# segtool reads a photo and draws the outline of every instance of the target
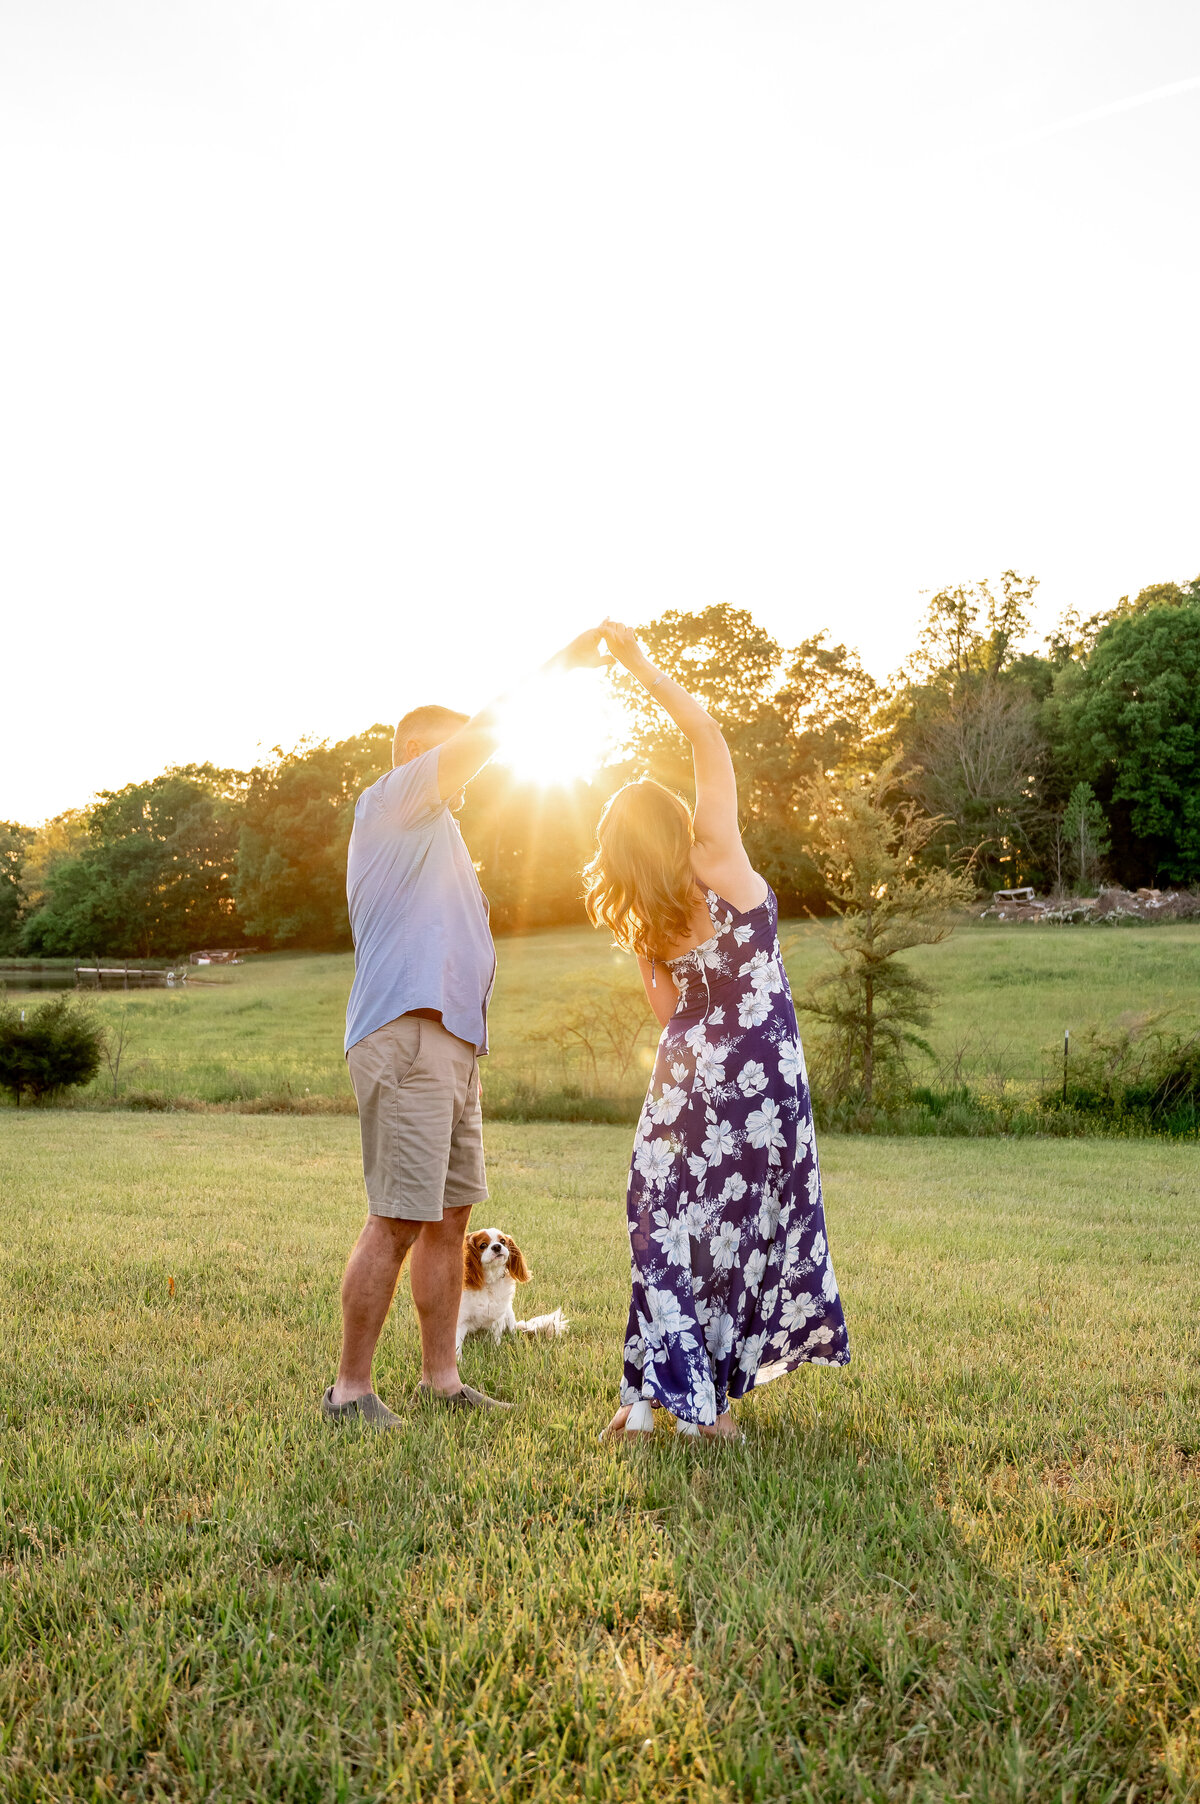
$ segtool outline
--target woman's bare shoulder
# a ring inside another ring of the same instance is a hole
[[[693,855],[693,871],[701,890],[710,890],[742,913],[757,907],[766,899],[769,887],[765,879],[754,870],[744,850],[739,845],[739,856],[722,858],[706,855],[705,848],[697,846]]]

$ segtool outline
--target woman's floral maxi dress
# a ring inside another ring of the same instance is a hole
[[[624,1358],[622,1403],[650,1399],[685,1421],[711,1426],[734,1398],[802,1363],[847,1364],[848,1336],[828,1248],[807,1077],[792,998],[777,938],[777,901],[770,889],[762,905],[742,913],[708,891],[713,938],[667,965],[679,990],[679,1006],[662,1033],[651,1083],[636,1133],[627,1200],[633,1287]]]

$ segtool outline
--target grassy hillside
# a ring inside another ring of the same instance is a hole
[[[465,1371],[521,1406],[502,1422],[410,1416],[397,1434],[366,1439],[326,1429],[314,1411],[336,1355],[338,1274],[363,1210],[354,1121],[24,1112],[0,1131],[0,1326],[21,1353],[4,1368],[0,1435],[0,1794],[10,1804],[56,1799],[404,1801],[607,1800],[724,1804],[789,1800],[1180,1800],[1200,1796],[1200,1252],[1191,1149],[1147,1143],[1040,1143],[1033,1158],[978,1144],[828,1140],[824,1147],[830,1231],[854,1344],[850,1369],[799,1372],[746,1401],[740,1447],[690,1446],[661,1431],[649,1447],[598,1447],[594,1434],[612,1406],[628,1290],[621,1128],[492,1128],[493,1218],[516,1234],[533,1266],[530,1309],[566,1306],[573,1334],[557,1345],[468,1345]],[[402,1411],[416,1371],[415,1332],[404,1296],[380,1349],[379,1388]]]
[[[1200,926],[1141,928],[1060,930],[971,924],[939,947],[919,949],[911,959],[939,990],[931,1039],[948,1065],[959,1059],[964,1074],[983,1085],[1029,1085],[1057,1053],[1064,1027],[1113,1022],[1125,1014],[1175,1006],[1194,1010],[1200,993]],[[183,990],[103,997],[95,1005],[113,1021],[125,1013],[130,1040],[117,1088],[228,1104],[268,1096],[352,1101],[341,1049],[345,1001],[353,971],[350,955],[270,955],[228,970],[209,969]],[[498,1101],[520,1083],[543,1089],[593,1081],[577,1059],[564,1065],[555,1049],[536,1037],[540,1027],[569,1011],[594,980],[612,979],[638,989],[632,965],[590,930],[567,928],[501,940],[485,1089]],[[823,925],[784,923],[783,941],[794,988],[798,994],[825,955]],[[635,1095],[641,1091],[654,1037],[648,1009],[644,1011],[646,1030],[638,1058],[624,1080],[602,1067],[599,1087],[606,1093]],[[92,1088],[96,1097],[112,1093],[112,1079],[104,1073]]]

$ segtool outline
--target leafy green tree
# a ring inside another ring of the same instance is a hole
[[[1032,599],[1038,585],[1036,578],[1024,578],[1008,569],[1001,575],[998,595],[987,579],[938,591],[931,597],[909,668],[915,680],[952,686],[962,676],[997,674],[1011,662],[1017,646],[1030,632]]]
[[[976,885],[969,871],[921,861],[939,824],[899,789],[902,759],[893,754],[876,773],[818,774],[804,788],[812,819],[814,852],[825,882],[829,905],[841,921],[829,939],[835,963],[812,980],[800,1008],[815,1018],[821,1030],[817,1053],[824,1101],[834,1104],[851,1102],[869,1113],[878,1098],[904,1084],[909,1049],[930,1050],[916,1030],[930,1022],[932,989],[899,955],[918,945],[939,943],[954,929],[954,912],[970,904]]]
[[[21,879],[26,853],[33,836],[33,830],[16,823],[0,821],[0,953],[10,955],[18,949],[18,934],[23,902]]]
[[[827,770],[860,755],[872,733],[875,713],[883,697],[877,682],[864,668],[857,650],[831,643],[824,628],[787,655],[783,687],[773,699],[788,719],[804,764]]]
[[[305,741],[288,753],[277,747],[270,762],[250,773],[240,811],[238,847],[233,892],[246,933],[273,946],[333,949],[350,946],[346,901],[346,854],[357,796],[391,766],[392,727],[378,723],[365,732],[335,744]]]
[[[88,846],[88,811],[84,809],[70,809],[34,828],[26,845],[20,876],[21,908],[23,916],[31,915],[47,901],[49,895],[48,878],[54,866],[83,851]]]
[[[362,734],[335,744],[306,742],[251,773],[242,809],[235,893],[247,933],[271,945],[334,949],[350,945],[345,888],[346,854],[357,796],[391,766],[392,727],[379,723]],[[583,920],[580,872],[589,855],[601,805],[621,777],[619,769],[594,785],[582,783],[547,788],[519,781],[505,766],[491,765],[469,786],[460,824],[489,901],[493,928],[505,931]]]
[[[1095,888],[1098,879],[1100,862],[1111,849],[1104,812],[1090,784],[1083,780],[1073,788],[1063,815],[1062,832],[1068,868],[1082,891]]]
[[[1053,630],[1043,639],[1047,649],[1047,660],[1052,668],[1057,671],[1076,661],[1085,661],[1092,651],[1099,633],[1115,615],[1115,609],[1098,611],[1085,618],[1074,607],[1063,614]]]
[[[42,877],[43,899],[21,926],[21,943],[24,951],[52,955],[174,956],[199,946],[228,943],[241,937],[231,888],[236,829],[234,804],[240,783],[238,774],[203,765],[169,770],[149,781],[102,794],[86,815],[84,843],[49,864]]]
[[[818,634],[789,654],[743,610],[719,603],[694,614],[671,611],[638,630],[652,659],[703,700],[726,734],[737,775],[744,839],[752,861],[773,886],[786,913],[815,904],[821,889],[807,852],[808,816],[802,805],[801,788],[805,776],[828,766],[865,742],[878,691],[854,652]],[[629,752],[632,766],[688,796],[692,791],[691,755],[686,742],[653,700],[621,673],[613,681],[630,711]]]
[[[1020,650],[1030,630],[1030,606],[1037,583],[1005,570],[997,592],[987,581],[937,592],[930,601],[916,650],[885,711],[894,743],[904,751],[910,789],[928,815],[941,817],[928,854],[945,859],[972,855],[982,880],[995,884],[1024,882],[1041,873],[1049,819],[1046,792],[1048,750],[1040,712],[1054,677],[1050,663]]]
[[[671,609],[638,631],[653,661],[682,681],[727,728],[754,720],[772,693],[783,657],[780,645],[745,611],[720,602],[695,614]],[[633,697],[635,717],[652,745],[660,744],[662,712],[626,673],[617,672],[613,679],[626,697]]]
[[[1159,584],[1121,605],[1097,636],[1090,656],[1063,664],[1045,715],[1062,764],[1078,779],[1090,781],[1104,806],[1112,836],[1114,863],[1123,880],[1130,883],[1161,879],[1177,884],[1200,880],[1200,579],[1185,585]]]

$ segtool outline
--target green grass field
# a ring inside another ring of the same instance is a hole
[[[629,1279],[622,1198],[628,1131],[608,1127],[496,1126],[489,1131],[494,1219],[517,1234],[533,1265],[530,1311],[564,1305],[575,1325],[560,1344],[467,1347],[465,1371],[521,1405],[502,1422],[416,1417],[390,1437],[329,1430],[314,1413],[336,1353],[338,1275],[363,1208],[352,1119],[25,1111],[0,1125],[0,1318],[12,1349],[3,1380],[0,1667],[0,1794],[8,1804],[69,1800],[689,1800],[1181,1801],[1200,1797],[1200,1244],[1194,1150],[1163,1143],[826,1140],[827,1208],[856,1359],[848,1371],[802,1371],[746,1402],[742,1445],[598,1447],[594,1434],[612,1406]],[[255,1022],[289,991],[282,960],[212,993],[225,1021]],[[401,1408],[415,1372],[415,1329],[402,1300],[380,1351],[379,1388]],[[345,967],[327,962],[303,1047],[317,1062],[336,1021]],[[180,998],[193,1023],[211,998]]]
[[[967,924],[945,944],[909,955],[939,991],[931,1039],[946,1066],[986,1090],[1027,1089],[1052,1067],[1064,1032],[1166,1007],[1195,1011],[1200,991],[1200,927],[1193,925],[1113,929],[1055,929]],[[230,969],[199,972],[185,990],[106,995],[95,1006],[111,1020],[126,1012],[130,1038],[117,1089],[233,1105],[270,1097],[291,1107],[352,1100],[341,1049],[345,1003],[353,971],[350,955],[269,955]],[[591,930],[566,928],[501,940],[485,1091],[498,1103],[518,1084],[545,1091],[588,1075],[562,1067],[555,1052],[534,1038],[540,1021],[561,1012],[590,978],[614,974],[637,986],[632,964]],[[825,927],[817,924],[784,923],[782,936],[796,994],[823,960]],[[601,1069],[603,1092],[632,1098],[643,1088],[653,1038],[646,1010],[647,1033],[639,1059],[623,1082]],[[91,1088],[91,1099],[112,1097],[112,1078],[104,1071]]]

